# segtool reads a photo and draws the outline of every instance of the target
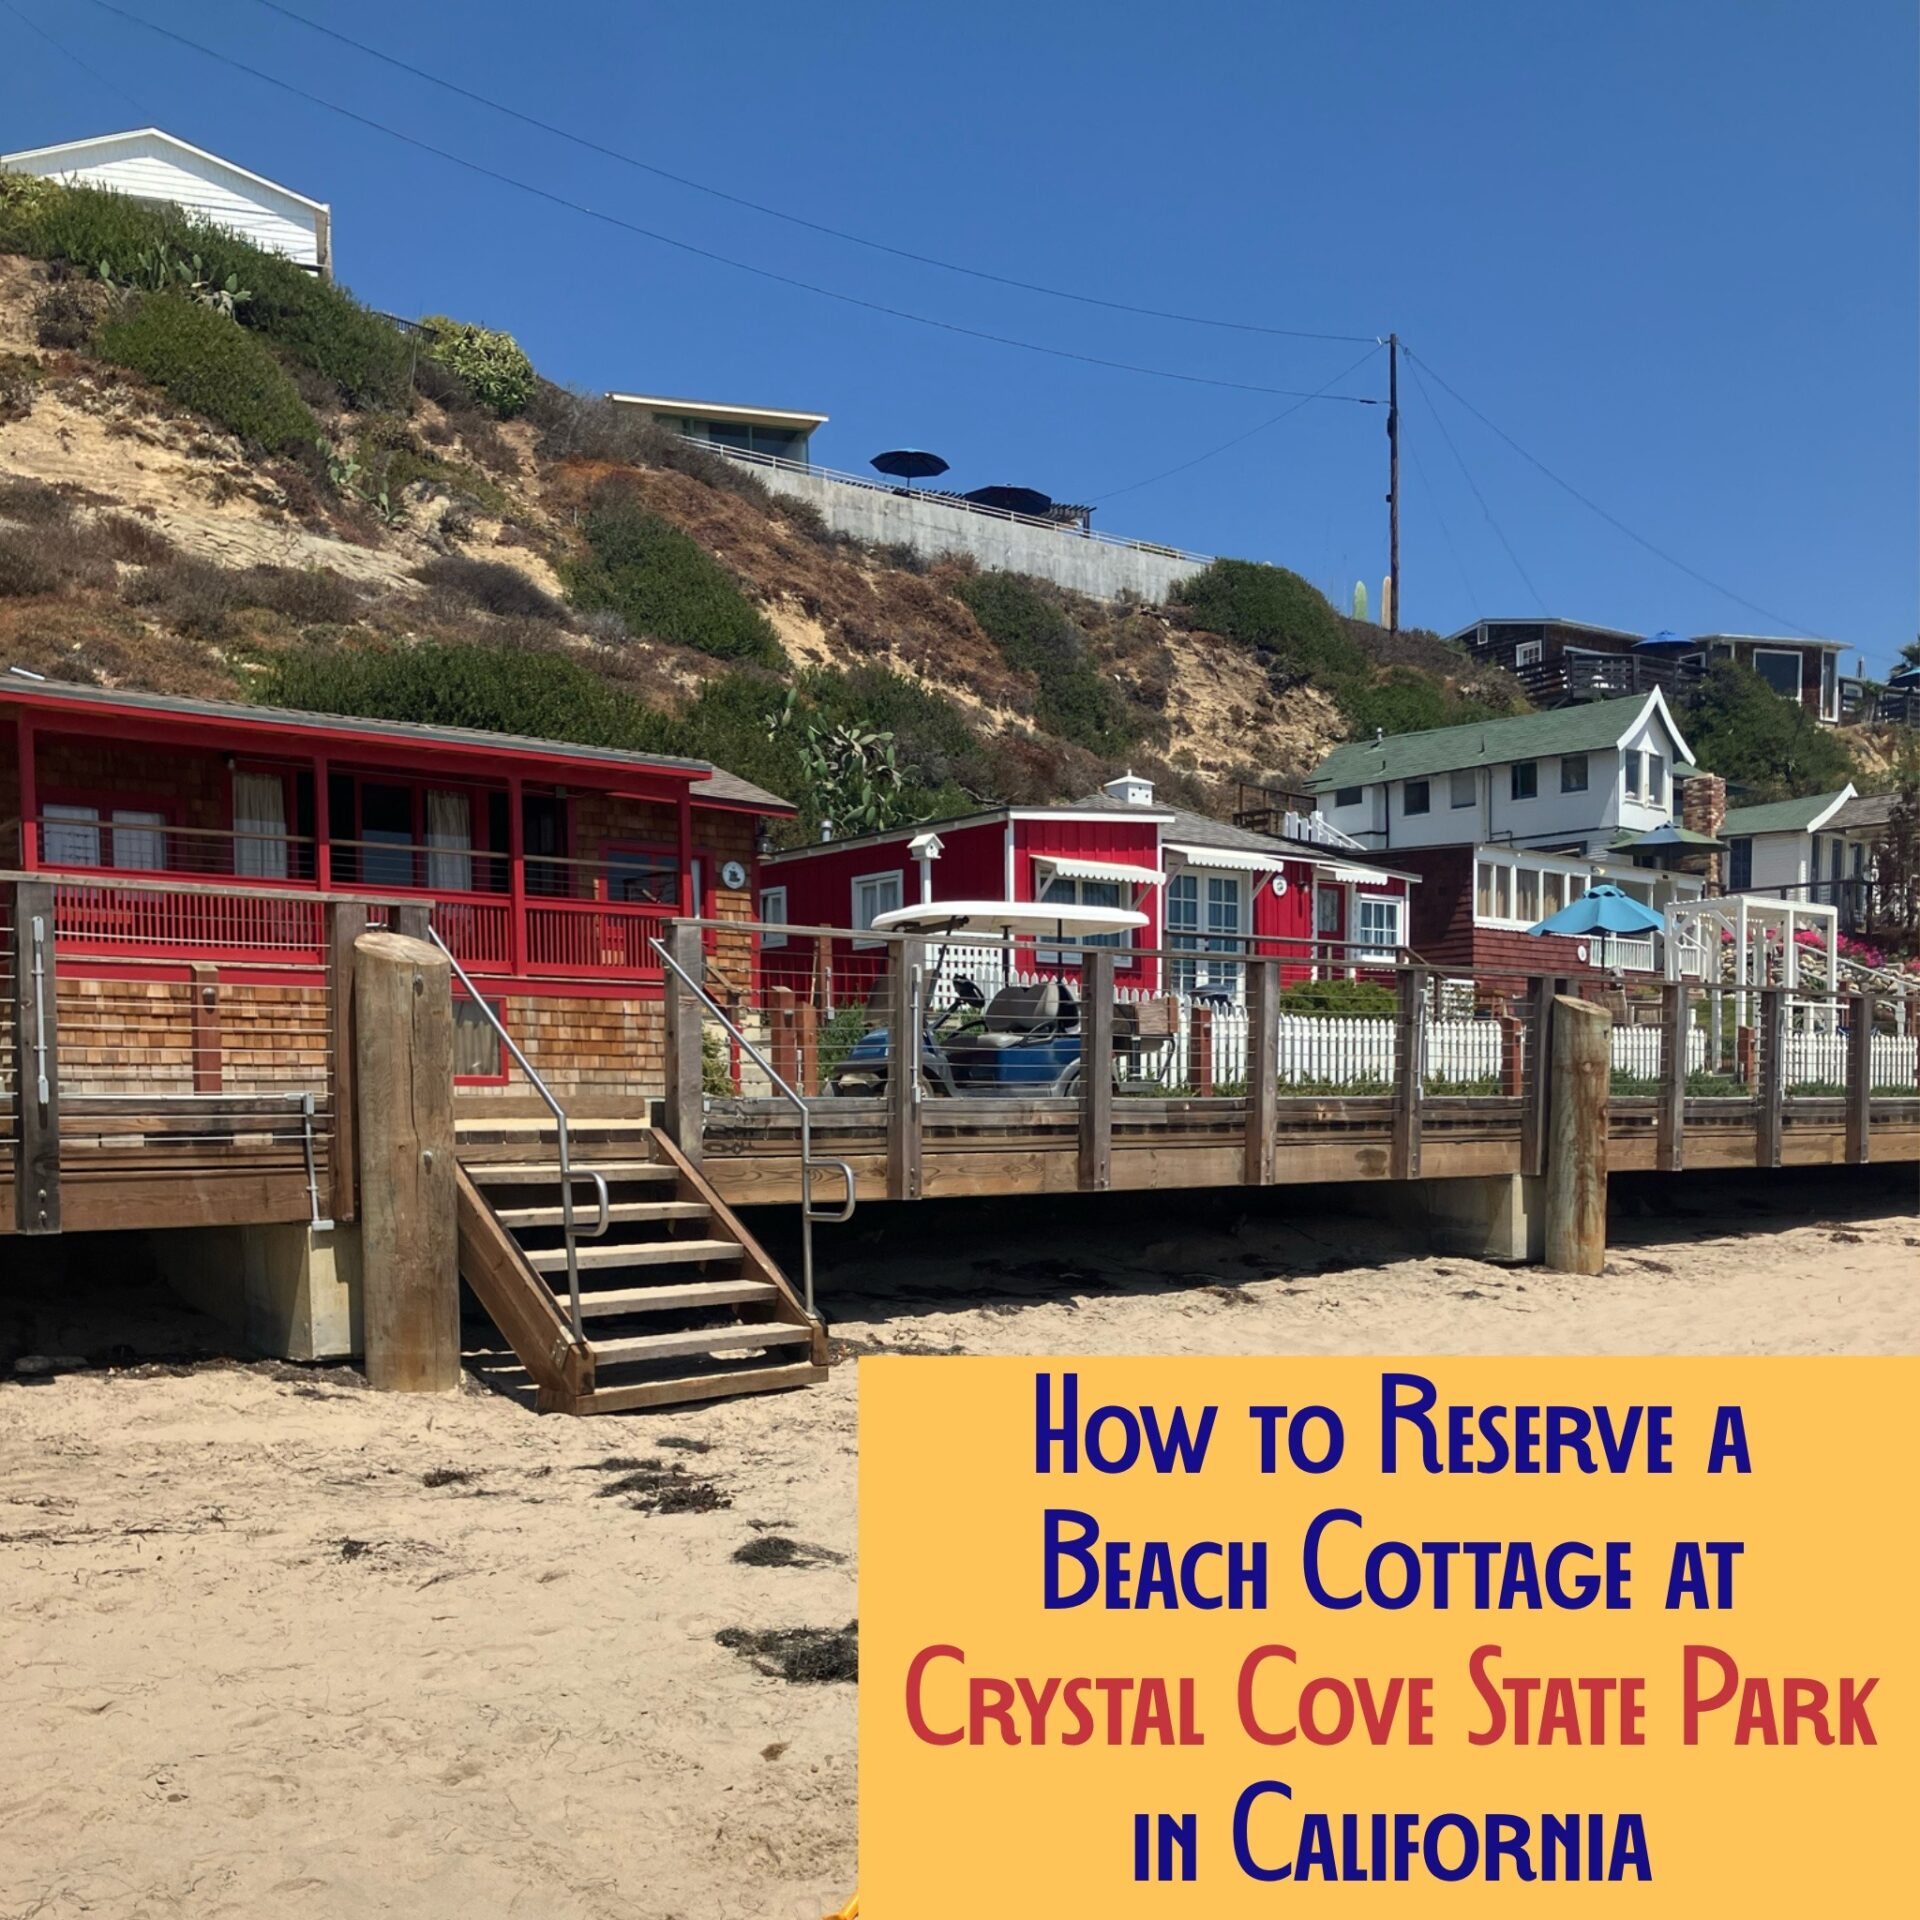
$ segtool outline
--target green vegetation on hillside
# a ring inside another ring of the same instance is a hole
[[[502,419],[522,413],[534,393],[537,377],[531,362],[511,334],[457,321],[442,315],[430,315],[421,322],[430,342],[427,351],[433,360],[450,370],[480,404]]]
[[[179,405],[204,416],[249,442],[275,454],[309,447],[320,438],[320,428],[283,368],[265,345],[215,308],[172,294],[139,296],[101,327],[97,344],[101,357],[154,381]]]
[[[1014,669],[1033,674],[1040,688],[1034,716],[1041,726],[1097,753],[1121,754],[1139,738],[1140,731],[1115,688],[1104,679],[1092,659],[1087,637],[1039,583],[1024,575],[995,571],[959,579],[953,587]]]
[[[584,666],[558,653],[439,641],[397,645],[307,645],[279,655],[266,666],[256,691],[269,704],[307,711],[497,732],[635,751],[678,754],[684,751],[679,724],[611,686]]]
[[[244,328],[268,337],[281,353],[336,385],[348,406],[403,406],[409,391],[410,350],[396,327],[358,302],[343,288],[170,206],[97,190],[11,176],[0,192],[0,250],[64,263],[76,273],[120,284],[132,284],[141,259],[182,260],[198,255],[204,280],[217,288],[232,281],[249,295],[235,306],[234,316]]]
[[[1815,720],[1803,706],[1780,696],[1747,667],[1723,660],[1712,663],[1679,722],[1697,765],[1749,790],[1742,798],[1755,803],[1835,790],[1854,778],[1855,766],[1841,738]]]
[[[735,577],[686,533],[643,507],[628,489],[609,483],[596,491],[581,527],[589,551],[563,568],[570,601],[580,609],[615,611],[633,633],[665,639],[722,659],[750,661],[771,667],[782,663],[783,655],[771,626],[747,599]]]
[[[1284,568],[1223,558],[1174,588],[1173,601],[1185,608],[1194,625],[1232,638],[1253,652],[1280,688],[1308,683],[1336,700],[1353,736],[1426,730],[1522,709],[1518,697],[1481,698],[1455,690],[1443,673],[1404,655],[1437,656],[1463,675],[1473,670],[1464,655],[1455,663],[1437,637],[1393,635],[1343,619],[1321,593],[1300,576]],[[1393,648],[1401,657],[1383,658]]]

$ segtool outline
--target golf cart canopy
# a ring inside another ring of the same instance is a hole
[[[1056,907],[1025,901],[947,901],[919,903],[878,914],[870,924],[876,933],[898,932],[945,936],[972,934],[984,937],[1005,937],[1024,934],[1049,935],[1061,939],[1136,930],[1149,924],[1146,913],[1132,909],[1060,904]]]

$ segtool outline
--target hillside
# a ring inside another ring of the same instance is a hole
[[[1426,634],[1393,635],[1343,619],[1306,583],[1280,569],[1221,562],[1168,607],[1098,605],[1032,580],[848,544],[731,463],[646,427],[620,409],[542,383],[506,337],[444,324],[406,336],[335,289],[165,210],[34,182],[0,188],[0,307],[0,661],[63,679],[578,733],[711,757],[802,799],[823,783],[889,810],[1071,797],[1129,763],[1190,804],[1225,806],[1235,779],[1285,781],[1354,730],[1432,725],[1521,704],[1513,687]]]

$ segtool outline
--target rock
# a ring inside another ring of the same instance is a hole
[[[30,1377],[54,1375],[58,1373],[87,1370],[88,1362],[83,1356],[30,1354],[20,1356],[14,1363],[14,1373]]]

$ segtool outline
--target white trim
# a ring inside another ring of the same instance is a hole
[[[1305,856],[1266,853],[1252,850],[1220,848],[1191,843],[1165,842],[1164,851],[1181,856],[1189,867],[1213,868],[1225,871],[1270,873],[1282,869],[1289,858],[1304,860]]]
[[[758,888],[756,905],[761,922],[785,922],[788,917],[788,887],[784,884]],[[788,934],[768,932],[759,936],[762,949],[784,947],[789,943]],[[778,912],[770,911],[768,903],[770,898],[778,895]]]
[[[87,137],[43,147],[0,154],[0,168],[6,168],[17,162],[35,161],[80,153],[126,141],[154,139],[224,170],[255,185],[273,191],[317,213],[330,213],[330,204],[310,198],[293,189],[155,127]]]
[[[1105,824],[1118,820],[1142,820],[1171,825],[1174,817],[1171,813],[1146,805],[1126,805],[1099,811],[1079,811],[1055,808],[1029,809],[1008,809],[1008,819],[1019,822],[1056,821],[1078,824],[1088,823]]]
[[[1673,762],[1697,765],[1696,757],[1681,733],[1660,689],[1656,687],[1648,694],[1637,716],[1613,743],[1616,752],[1625,748],[1630,738],[1645,725],[1650,709],[1657,707],[1675,752],[1671,757]]]
[[[1795,666],[1795,687],[1791,698],[1797,704],[1804,704],[1806,656],[1798,649],[1779,646],[1754,646],[1750,649],[1749,666],[1756,676],[1765,680],[1757,664],[1762,655],[1789,658]],[[1777,693],[1781,691],[1767,680],[1770,688]]]
[[[1402,875],[1371,867],[1341,863],[1316,863],[1317,867],[1336,883],[1347,885],[1385,885],[1398,878],[1411,883],[1415,882],[1422,876]]]
[[[1117,862],[1035,853],[1031,857],[1037,875],[1139,886],[1156,886],[1164,883],[1166,876],[1157,869]]]
[[[827,423],[828,415],[802,411],[754,407],[733,403],[708,402],[682,397],[634,394],[610,391],[605,396],[612,402],[660,409],[694,417],[726,418],[748,424],[816,428]]]
[[[1402,896],[1357,892],[1352,904],[1352,917],[1347,936],[1352,945],[1348,948],[1349,958],[1358,961],[1393,960],[1405,943],[1407,902]],[[1360,947],[1362,912],[1368,905],[1384,905],[1393,912],[1393,938],[1389,946]]]
[[[862,927],[859,917],[859,891],[863,885],[890,880],[895,884],[897,896],[894,908],[882,908],[865,925],[871,927],[884,913],[900,911],[905,905],[905,878],[898,867],[851,876],[849,883],[849,927],[858,930]],[[856,947],[869,947],[885,944],[881,939],[855,939],[850,943]]]

